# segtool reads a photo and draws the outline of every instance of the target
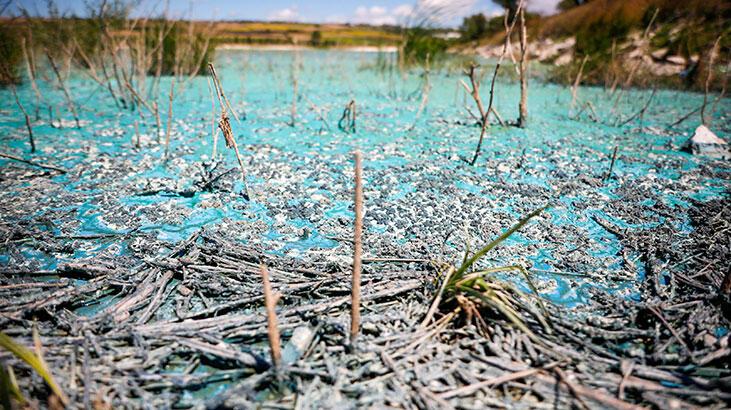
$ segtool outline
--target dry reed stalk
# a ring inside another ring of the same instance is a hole
[[[173,108],[174,90],[176,79],[174,75],[171,79],[171,83],[169,95],[169,105],[167,121],[166,129],[165,142],[165,150],[164,157],[167,161],[169,153],[169,147],[170,139],[172,124]]]
[[[353,273],[352,274],[351,311],[350,344],[354,345],[359,332],[360,322],[361,262],[362,246],[362,229],[363,207],[362,167],[362,155],[360,151],[356,151],[354,155],[355,159],[355,193],[354,197],[355,207],[354,238]]]
[[[184,86],[193,80],[198,74],[203,63],[203,61],[206,56],[206,51],[209,47],[210,41],[214,34],[214,22],[215,21],[211,20],[202,35],[204,39],[204,43],[201,49],[202,51],[199,56],[198,60],[192,62],[193,65],[191,69],[188,70],[189,74],[188,77],[184,83]],[[190,41],[188,42],[191,46],[191,52],[193,51],[192,46],[194,43],[194,36],[190,33]]]
[[[510,36],[507,36],[506,40],[507,46],[508,54],[515,70],[517,76],[520,74],[518,66],[514,54]],[[509,25],[509,12],[506,11],[503,17],[503,23],[504,29],[507,34]]]
[[[645,113],[649,107],[656,93],[657,89],[657,85],[655,85],[651,94],[647,100],[644,106],[636,113],[628,119],[621,123],[622,126],[627,124],[639,117],[640,119],[640,126],[642,129],[642,123]]]
[[[316,114],[319,120],[324,124],[328,131],[332,131],[329,123],[326,117],[317,105],[314,104],[307,96],[303,94],[304,99],[307,101],[311,108]],[[322,128],[321,127],[320,132],[321,133],[322,132]]]
[[[726,74],[722,83],[722,87],[720,93],[715,99],[712,106],[711,111],[712,113],[716,111],[717,107],[717,104],[725,98],[727,92],[728,80],[731,75],[731,61],[728,62],[726,69]],[[702,105],[690,111],[668,126],[668,129],[678,125],[700,111],[702,107]]]
[[[21,111],[24,117],[27,130],[28,130],[29,141],[31,148],[31,153],[35,153],[36,149],[32,127],[30,117],[25,108],[21,102],[14,84],[10,81],[9,87],[14,97],[16,104]],[[3,62],[0,67],[6,74],[8,78],[12,78],[9,71],[6,66]]]
[[[435,296],[425,317],[420,326],[421,329],[425,329],[431,321],[438,308],[445,290],[450,279],[455,270],[456,269],[451,265],[445,273],[440,286],[439,290]]]
[[[281,343],[275,307],[280,295],[272,293],[271,286],[269,279],[269,272],[264,264],[260,264],[260,273],[262,278],[266,312],[267,316],[267,323],[268,337],[271,350],[271,357],[274,368],[279,370],[281,363]]]
[[[24,163],[41,168],[50,170],[58,172],[64,174],[68,172],[66,169],[60,168],[55,166],[43,164],[36,162],[28,160],[12,155],[4,153],[0,153],[0,157]]]
[[[36,120],[40,119],[39,113],[40,109],[41,101],[44,100],[40,91],[38,87],[36,79],[35,66],[32,61],[31,56],[26,45],[26,40],[24,36],[21,40],[21,46],[24,57],[26,67],[27,75],[31,81],[31,85],[35,95],[36,99],[35,110],[35,114]]]
[[[351,100],[346,106],[339,121],[338,122],[338,126],[342,131],[347,132],[355,133],[356,129],[356,104],[355,100]]]
[[[468,73],[472,87],[471,91],[463,81],[463,85],[473,98],[478,108],[480,115],[480,121],[481,129],[477,147],[474,155],[469,165],[474,165],[479,155],[484,136],[488,127],[488,113],[491,112],[485,110],[482,103],[479,91],[480,82],[476,79],[475,74],[476,65],[472,64]],[[494,88],[494,79],[492,85]]]
[[[609,169],[607,173],[603,179],[605,182],[611,178],[616,159],[617,154],[618,150],[618,146],[615,146],[613,152]]]
[[[605,79],[605,83],[604,87],[606,92],[607,81],[609,81],[610,76],[614,77],[611,84],[610,89],[610,94],[613,95],[615,91],[619,81],[618,68],[616,60],[616,38],[612,40],[611,55],[611,59],[610,63],[611,71],[608,71]]]
[[[99,77],[94,64],[88,57],[84,52],[82,48],[77,46],[76,48],[78,51],[81,58],[84,63],[88,68],[88,70],[83,70],[88,76],[98,84],[103,87],[107,89],[111,96],[117,108],[121,108],[119,102],[119,100],[112,87],[111,82],[105,69],[101,70],[105,77],[103,79]],[[103,62],[101,67],[104,67]],[[77,41],[75,38],[74,40],[76,43]]]
[[[469,165],[474,165],[480,154],[481,148],[488,125],[487,116],[492,110],[494,99],[494,90],[497,77],[503,60],[506,54],[509,44],[510,37],[518,19],[518,15],[522,10],[525,3],[521,0],[518,4],[515,17],[514,16],[510,25],[507,29],[506,40],[503,45],[502,53],[496,64],[491,82],[489,103],[487,110],[479,110],[483,115],[482,125],[480,135],[476,149],[472,159]],[[473,83],[473,99],[475,95],[479,96],[479,82],[474,80],[474,68],[472,68],[470,72],[470,78]],[[476,85],[478,88],[474,89]],[[506,9],[506,15],[508,12]]]
[[[520,97],[519,110],[518,127],[523,128],[527,126],[528,117],[527,100],[527,95],[528,89],[527,80],[527,33],[524,14],[524,7],[521,7],[519,12],[520,26],[520,48],[521,52],[519,64],[520,78]]]
[[[46,50],[46,55],[51,66],[55,74],[60,86],[62,90],[67,103],[74,117],[75,122],[77,128],[81,128],[79,119],[76,107],[71,97],[67,87],[63,79],[56,63],[54,59],[48,50]]]
[[[231,107],[229,102],[226,97],[219,79],[218,78],[215,68],[211,62],[208,66],[211,74],[218,98],[221,111],[221,117],[218,124],[220,129],[221,130],[228,148],[233,148],[235,152],[237,160],[239,164],[241,172],[241,178],[244,185],[244,193],[247,200],[251,198],[246,181],[246,175],[242,159],[230,124],[230,120],[227,113],[227,107],[231,111],[233,116],[238,120],[235,112]]]
[[[504,127],[506,124],[499,113],[494,106],[490,108],[490,111],[495,117],[498,121],[499,124]]]
[[[162,141],[160,140],[161,134],[161,121],[159,109],[159,105],[157,101],[154,101],[153,104],[154,111],[156,124],[156,141],[158,144]]]
[[[430,63],[429,65],[430,56],[427,52],[424,69],[423,76],[423,82],[421,94],[422,98],[416,114],[416,118],[418,119],[425,108],[428,102],[430,90],[432,88],[430,80]]]
[[[215,159],[217,152],[217,147],[218,137],[216,125],[215,100],[212,89],[210,77],[208,77],[207,81],[209,93],[211,100],[212,110],[211,115],[212,113],[211,122],[211,133],[213,140],[212,159]]]
[[[705,114],[705,111],[708,100],[708,96],[710,89],[710,85],[713,78],[713,68],[717,54],[718,56],[719,45],[723,35],[717,37],[709,53],[708,64],[708,68],[704,88],[704,97],[700,112],[701,122],[704,125],[709,125],[709,121]]]
[[[619,103],[622,98],[624,93],[631,85],[635,75],[639,68],[642,62],[642,59],[638,59],[630,70],[629,74],[623,85],[613,105],[611,112],[614,113]],[[644,42],[649,34],[649,32],[660,10],[659,8],[656,8],[654,13],[651,19],[645,29],[641,38],[642,41]],[[644,43],[640,49],[644,52]]]
[[[569,116],[570,118],[572,113],[576,103],[578,90],[578,87],[581,81],[585,65],[588,60],[589,56],[585,55],[580,66],[577,74],[573,83],[571,90],[572,95],[572,99],[569,111]]]
[[[138,121],[136,119],[134,123],[135,135],[135,148],[139,149],[140,147],[140,137]]]

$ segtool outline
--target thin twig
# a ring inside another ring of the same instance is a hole
[[[171,133],[173,112],[173,108],[174,90],[176,78],[175,76],[172,76],[170,89],[169,96],[169,106],[167,122],[166,128],[165,143],[165,151],[164,156],[167,161],[169,152],[169,146]]]
[[[19,157],[4,153],[0,153],[0,157],[17,161],[41,168],[58,172],[64,174],[68,172],[67,170],[62,168],[50,165],[47,165],[32,161],[24,159]]]
[[[615,146],[613,152],[609,169],[607,173],[603,179],[605,181],[609,180],[611,178],[616,159],[617,154],[618,150],[618,146]]]

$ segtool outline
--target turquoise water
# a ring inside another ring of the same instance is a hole
[[[641,265],[624,267],[621,242],[592,220],[592,214],[625,229],[648,229],[668,222],[653,209],[658,205],[685,210],[691,201],[716,198],[729,188],[729,165],[682,153],[677,149],[699,123],[694,118],[671,130],[667,125],[702,103],[702,94],[660,89],[643,120],[617,127],[609,115],[614,100],[600,87],[580,87],[579,99],[592,102],[608,123],[569,119],[570,89],[533,80],[529,96],[530,125],[527,129],[493,126],[487,135],[480,161],[472,168],[458,158],[472,155],[479,131],[472,123],[465,107],[475,109],[457,81],[464,77],[456,67],[431,71],[432,88],[425,111],[418,118],[422,71],[377,70],[378,54],[337,51],[279,52],[275,51],[219,51],[215,63],[228,97],[242,122],[231,121],[248,173],[247,184],[254,193],[251,203],[241,198],[242,182],[233,182],[230,192],[198,192],[190,198],[167,193],[140,195],[148,186],[162,186],[181,191],[192,188],[200,163],[212,157],[211,102],[206,76],[186,81],[175,97],[170,161],[162,161],[164,149],[155,142],[155,121],[147,111],[119,111],[105,90],[77,71],[70,74],[69,85],[84,125],[81,129],[52,127],[44,103],[33,129],[40,153],[29,155],[24,123],[8,89],[0,91],[0,131],[3,151],[69,168],[71,174],[51,177],[46,187],[33,180],[4,182],[0,200],[37,204],[33,214],[3,215],[4,223],[32,222],[45,215],[55,221],[54,235],[82,235],[150,233],[162,242],[177,243],[202,227],[221,227],[243,242],[257,242],[272,254],[297,256],[338,250],[343,244],[342,232],[332,227],[342,221],[352,221],[350,153],[357,148],[364,152],[367,202],[366,247],[383,237],[404,250],[421,242],[437,242],[421,221],[433,218],[441,226],[432,231],[446,237],[450,230],[464,231],[458,209],[448,218],[418,201],[452,199],[475,215],[465,217],[468,239],[476,246],[498,233],[482,225],[484,218],[498,218],[503,229],[540,204],[553,202],[540,231],[531,227],[513,237],[487,263],[522,263],[533,270],[547,298],[570,306],[587,301],[591,287],[632,294],[643,274]],[[65,261],[98,255],[117,256],[129,253],[129,238],[88,240],[72,254],[47,254],[26,245],[23,255],[39,269],[52,270]],[[632,280],[597,283],[596,279],[556,275],[564,270],[556,255],[578,247],[597,263],[590,273],[595,276],[621,272]],[[642,210],[642,217],[628,222],[613,214],[605,204],[626,199],[620,188],[628,184],[644,187],[652,198],[626,200],[631,207]],[[506,75],[496,86],[495,107],[507,121],[516,117],[519,88]],[[614,146],[620,146],[613,179],[594,188],[564,189],[571,181],[586,177],[602,179]],[[336,128],[345,103],[355,98],[358,109],[357,132],[351,135]],[[289,126],[292,95],[290,68],[295,57],[301,62],[296,126]],[[44,98],[70,126],[72,119],[58,90],[42,80]],[[650,91],[632,90],[618,109],[625,119],[645,105]],[[723,99],[714,115],[714,130],[724,138],[731,127],[731,101]],[[386,219],[368,219],[379,212],[406,215],[412,225],[398,230]],[[464,248],[464,238],[447,238],[445,256],[456,257]],[[33,114],[35,97],[27,83],[18,89],[27,110]],[[219,138],[219,151],[226,163],[219,171],[237,166],[236,159]],[[134,121],[139,121],[143,148],[134,148]],[[546,225],[568,235],[558,243],[545,232]],[[11,257],[0,250],[0,265],[12,265]],[[680,217],[678,228],[689,233],[688,220]],[[166,97],[161,99],[163,129],[167,110]],[[166,95],[171,79],[162,78],[160,88]],[[0,158],[0,168],[16,164]],[[524,289],[528,289],[520,280],[506,275]],[[330,128],[318,116],[324,112]]]

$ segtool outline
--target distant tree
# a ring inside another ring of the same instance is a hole
[[[479,13],[464,18],[460,29],[463,39],[468,40],[476,40],[482,37],[486,34],[488,26],[488,21],[484,14]]]
[[[312,32],[310,41],[311,45],[316,47],[322,45],[322,34],[320,30],[316,30]]]
[[[509,10],[509,15],[511,19],[514,15],[520,2],[520,0],[495,0],[493,1],[504,8]]]

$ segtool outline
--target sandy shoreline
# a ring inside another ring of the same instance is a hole
[[[314,50],[321,50],[322,48],[300,45],[286,44],[221,44],[216,47],[216,49],[223,50],[251,50],[274,51]],[[327,50],[333,50],[355,52],[397,52],[397,46],[346,46],[344,47],[335,47],[323,48]]]

